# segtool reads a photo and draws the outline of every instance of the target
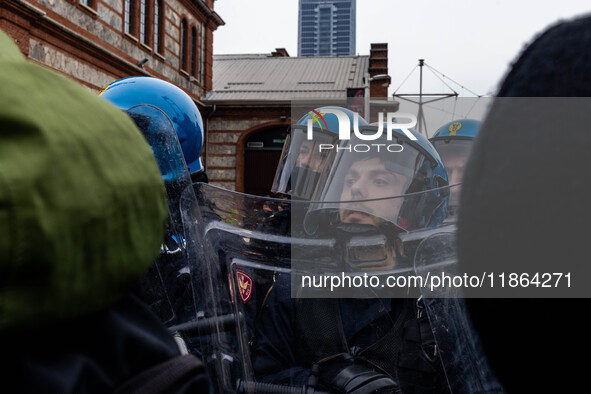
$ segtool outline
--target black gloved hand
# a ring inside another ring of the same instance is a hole
[[[322,386],[336,393],[349,394],[391,393],[399,393],[399,386],[390,376],[373,368],[369,363],[359,359],[355,359],[348,355],[343,355],[326,362],[319,366],[319,381]]]

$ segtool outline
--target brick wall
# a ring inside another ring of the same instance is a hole
[[[369,67],[368,71],[370,78],[380,75],[388,75],[388,43],[372,43],[370,49]],[[370,97],[375,98],[384,98],[388,97],[388,88],[391,81],[389,77],[387,80],[381,79],[377,79],[370,82]]]
[[[14,38],[23,54],[33,60],[59,72],[96,91],[117,79],[135,75],[150,75],[167,80],[183,89],[197,101],[211,88],[213,32],[221,21],[211,16],[211,11],[205,5],[213,6],[213,1],[163,0],[164,14],[164,49],[159,53],[151,46],[138,41],[138,28],[131,34],[124,33],[124,0],[95,0],[89,8],[76,0],[13,0],[0,2],[0,28]],[[180,70],[180,18],[186,18],[189,27],[203,24],[205,33],[205,75],[200,83],[197,78],[191,78],[187,72]],[[144,59],[149,59],[142,68],[137,63]]]
[[[266,108],[254,106],[246,108],[235,108],[229,107],[219,108],[207,118],[207,126],[206,163],[207,173],[211,184],[231,190],[244,191],[244,146],[249,136],[259,131],[273,127],[288,127],[291,121],[290,106],[266,107]]]

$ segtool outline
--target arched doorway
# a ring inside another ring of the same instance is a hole
[[[287,133],[287,127],[280,127],[263,130],[250,135],[245,142],[244,153],[244,192],[248,194],[267,196],[274,196],[270,191],[283,146]]]

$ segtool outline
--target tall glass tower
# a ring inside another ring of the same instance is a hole
[[[298,41],[298,56],[324,56],[347,55],[355,55],[356,27],[356,0],[299,0]]]

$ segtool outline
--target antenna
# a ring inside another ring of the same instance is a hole
[[[402,99],[413,103],[418,104],[417,123],[417,130],[419,134],[423,134],[423,127],[425,136],[428,136],[426,122],[423,109],[423,105],[448,98],[453,97],[457,97],[459,94],[450,87],[453,93],[423,93],[422,89],[423,75],[423,67],[426,66],[433,72],[435,70],[425,63],[423,59],[418,59],[418,65],[420,73],[419,88],[419,93],[401,94],[396,93],[400,87],[400,85],[393,94],[393,97]],[[434,98],[423,102],[423,96],[432,97]],[[410,97],[416,97],[418,94],[419,100],[417,101],[407,98]],[[404,79],[403,84],[410,75],[410,74]],[[416,67],[410,72],[413,73]]]

